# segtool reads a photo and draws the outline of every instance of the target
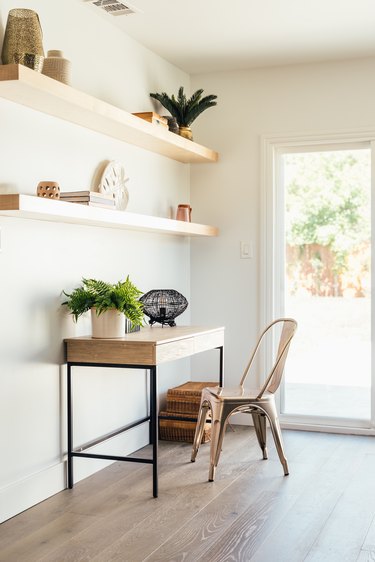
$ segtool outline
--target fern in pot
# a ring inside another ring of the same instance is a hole
[[[69,293],[63,292],[69,298],[63,303],[76,320],[87,311],[91,310],[92,332],[92,338],[114,338],[123,337],[126,332],[135,331],[143,324],[143,306],[139,299],[142,293],[130,280],[128,275],[125,281],[120,281],[115,284],[111,284],[100,280],[83,278],[81,286]]]
[[[184,137],[193,140],[192,132],[190,126],[201,113],[207,109],[216,105],[217,95],[210,95],[202,97],[204,89],[199,89],[188,99],[184,93],[184,89],[181,85],[178,92],[177,99],[174,95],[170,96],[166,92],[158,93],[150,93],[150,97],[160,102],[170,113],[176,120],[179,127],[179,134]]]

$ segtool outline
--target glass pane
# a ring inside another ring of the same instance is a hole
[[[370,420],[371,362],[371,278],[371,231],[370,214],[371,208],[370,149],[290,154],[284,155],[285,187],[286,281],[285,314],[297,319],[299,328],[291,350],[285,380],[285,394],[284,413],[361,419]]]

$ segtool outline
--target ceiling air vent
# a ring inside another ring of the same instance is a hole
[[[115,16],[129,15],[138,12],[135,8],[127,3],[122,2],[118,0],[84,0],[87,2],[98,8],[99,8],[108,13]]]

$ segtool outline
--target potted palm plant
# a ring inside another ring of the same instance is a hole
[[[193,122],[202,112],[211,107],[217,105],[216,101],[217,97],[216,95],[210,95],[203,97],[202,96],[204,89],[198,89],[188,100],[184,92],[184,88],[181,86],[178,92],[177,99],[174,95],[170,96],[166,92],[158,93],[150,93],[150,96],[160,102],[170,113],[176,120],[179,127],[179,134],[184,137],[193,140],[192,132],[190,126]]]
[[[91,310],[92,330],[92,338],[113,338],[122,337],[126,332],[133,331],[143,325],[143,306],[139,299],[142,293],[130,280],[128,275],[125,281],[120,281],[115,284],[111,284],[100,280],[83,278],[81,286],[76,288],[70,293],[63,292],[68,298],[64,303],[76,322],[83,313]]]

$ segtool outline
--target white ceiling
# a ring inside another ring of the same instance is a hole
[[[104,15],[135,39],[167,60],[190,74],[258,67],[363,57],[375,55],[375,0],[148,0],[129,0],[132,6],[139,9],[140,13],[124,16]]]

